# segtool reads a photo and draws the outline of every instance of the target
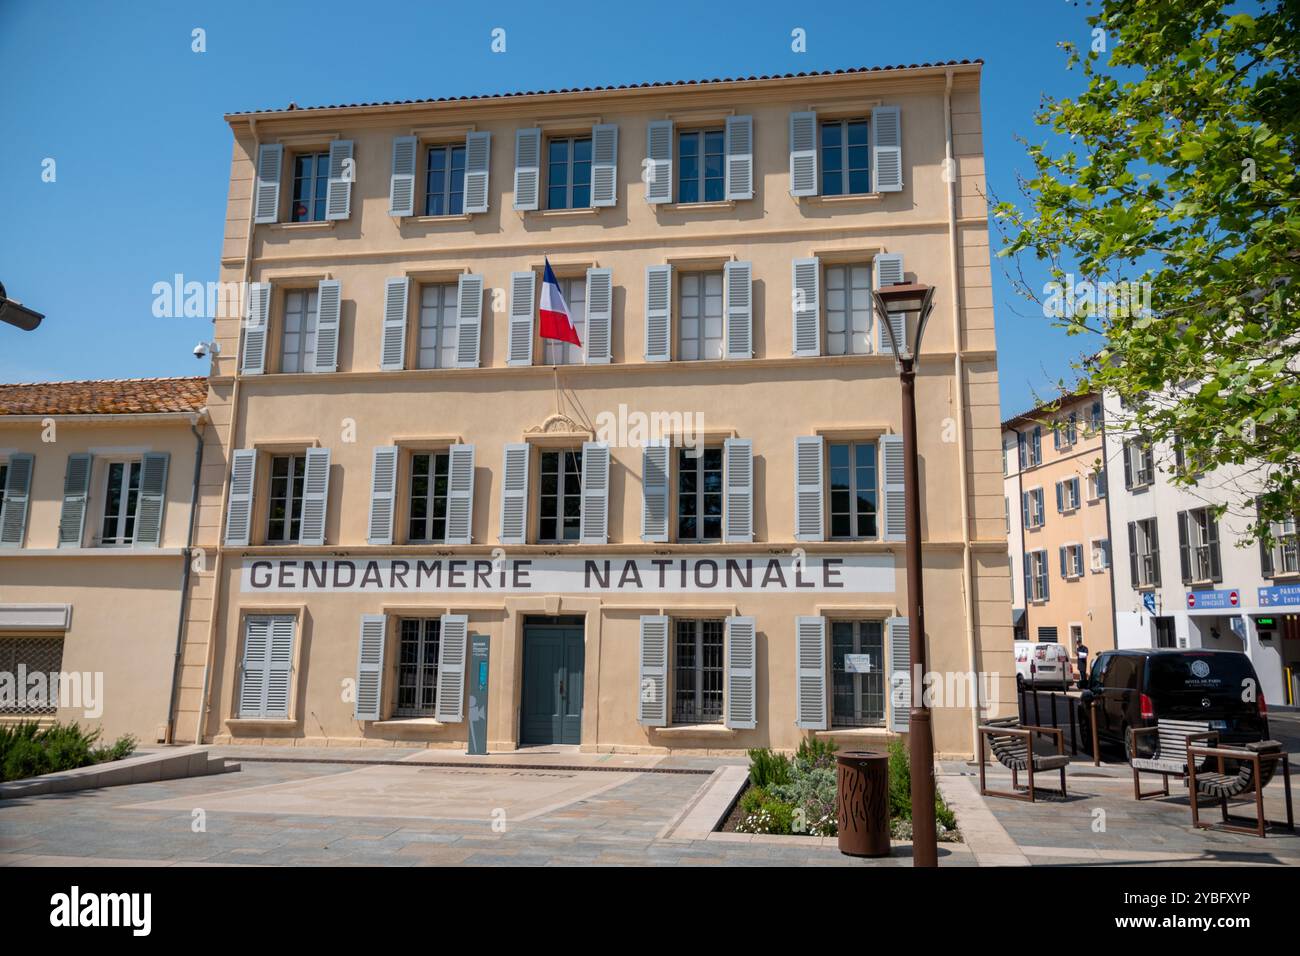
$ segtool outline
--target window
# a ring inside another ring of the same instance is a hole
[[[585,317],[586,311],[586,278],[580,278],[559,278],[558,282],[561,292],[568,307],[571,320],[577,331],[579,340],[586,343]],[[571,343],[547,339],[543,341],[544,348],[543,365],[572,365],[584,363],[583,347]]]
[[[1100,468],[1096,468],[1088,474],[1088,501],[1095,501],[1106,498],[1107,490],[1106,472]]]
[[[1057,483],[1056,488],[1058,513],[1062,513],[1077,510],[1080,503],[1080,483],[1078,478],[1070,478]]]
[[[883,624],[879,621],[831,621],[832,668],[832,726],[857,727],[881,725],[884,719],[885,685],[884,681]]]
[[[417,351],[417,368],[456,368],[457,343],[458,285],[452,284],[423,285],[421,291]]]
[[[1073,579],[1083,576],[1083,553],[1081,544],[1070,544],[1061,547],[1060,552],[1061,576],[1066,579]]]
[[[1181,571],[1184,583],[1217,581],[1221,579],[1221,569],[1217,521],[1210,508],[1197,508],[1179,514],[1179,539]]]
[[[1275,568],[1274,573],[1279,575],[1300,573],[1300,546],[1298,542],[1296,520],[1292,518],[1284,521],[1274,527],[1274,536],[1277,542]],[[0,487],[3,483],[2,472],[0,474]]]
[[[1093,572],[1099,572],[1110,568],[1110,543],[1108,539],[1100,538],[1091,540],[1091,556],[1090,567]]]
[[[718,541],[722,540],[723,482],[722,448],[718,447],[701,448],[693,456],[692,449],[682,448],[678,449],[677,536],[678,541]]]
[[[307,372],[313,367],[315,359],[317,332],[317,316],[318,294],[316,290],[288,290],[284,297],[284,315],[281,358],[281,371],[287,373]]]
[[[16,638],[0,637],[0,674],[14,675],[14,680],[0,683],[0,714],[32,716],[56,714],[58,700],[58,682],[47,682],[45,688],[29,684],[20,684],[16,679],[21,670],[30,676],[38,673],[46,675],[60,673],[62,669],[63,638]]]
[[[681,724],[719,723],[723,720],[724,655],[724,620],[674,620],[674,695],[673,722]]]
[[[832,538],[844,539],[876,538],[878,534],[877,521],[877,485],[876,444],[867,442],[859,443],[829,443],[828,448],[830,487],[830,525]]]
[[[464,190],[466,155],[466,147],[462,145],[433,146],[427,151],[425,216],[457,216],[464,212]]]
[[[1040,602],[1048,600],[1049,592],[1047,553],[1045,549],[1030,552],[1025,555],[1026,571],[1026,593],[1029,601]]]
[[[1160,586],[1158,527],[1154,518],[1129,523],[1129,530],[1131,576],[1134,589]]]
[[[863,265],[830,266],[825,269],[826,355],[868,354],[872,351],[870,333],[872,326],[871,266]]]
[[[1093,402],[1090,409],[1089,424],[1090,430],[1095,432],[1101,430],[1103,423],[1103,403],[1099,400]]]
[[[1042,447],[1041,443],[1042,433],[1042,426],[1036,426],[1026,435],[1020,435],[1021,451],[1021,464],[1022,468],[1038,466],[1042,461]]]
[[[1009,496],[1004,496],[1004,511],[1005,531],[1009,534],[1011,529],[1010,518],[1010,511]]]
[[[107,467],[105,498],[105,507],[100,539],[101,545],[130,545],[133,541],[141,471],[141,462],[110,462]]]
[[[702,202],[721,202],[725,196],[725,177],[724,168],[725,134],[722,128],[682,132],[678,137],[678,202],[684,204]]]
[[[680,323],[678,351],[680,360],[717,360],[723,358],[723,272],[683,273],[679,281],[679,307]]]
[[[306,459],[304,455],[273,456],[271,463],[267,537],[267,543],[295,543],[299,540],[303,497],[303,487]]]
[[[290,222],[312,222],[325,220],[327,190],[329,175],[329,152],[300,154],[294,157],[294,173]]]
[[[1154,472],[1151,444],[1144,439],[1133,438],[1125,441],[1124,447],[1125,480],[1127,488],[1133,489],[1148,486],[1153,482]]]
[[[411,472],[409,506],[408,539],[412,542],[441,542],[446,540],[448,493],[449,452],[431,453],[419,452],[411,455]]]
[[[540,455],[540,509],[539,541],[547,542],[577,541],[580,536],[581,512],[581,476],[582,450],[542,451]]]
[[[440,620],[436,618],[400,619],[400,638],[397,669],[395,716],[414,717],[433,716],[436,712],[436,699],[440,629]]]
[[[592,141],[589,136],[584,138],[575,137],[551,139],[548,144],[548,209],[577,209],[590,207],[590,196]]]
[[[1025,492],[1023,496],[1023,517],[1026,528],[1035,529],[1043,526],[1045,516],[1043,488],[1036,488]]]
[[[823,122],[821,126],[821,195],[826,196],[867,194],[871,192],[869,169],[868,119],[853,119]]]

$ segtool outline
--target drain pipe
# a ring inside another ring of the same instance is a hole
[[[178,687],[185,629],[185,618],[188,601],[188,588],[191,570],[203,450],[203,434],[197,425],[206,419],[206,406],[191,418],[190,428],[195,438],[195,449],[189,519],[186,543],[183,556],[175,650],[167,719],[164,737],[164,743],[173,744]]]

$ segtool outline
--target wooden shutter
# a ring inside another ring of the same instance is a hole
[[[537,277],[532,270],[511,272],[509,327],[509,339],[507,364],[511,366],[527,366],[532,364],[534,337],[534,320]]]
[[[466,139],[466,165],[464,177],[464,210],[466,214],[479,214],[488,212],[490,201],[489,187],[490,175],[490,155],[491,133],[486,131],[468,132]]]
[[[1022,493],[1022,516],[1024,525],[1027,529],[1033,527],[1032,518],[1032,511],[1029,491]]]
[[[586,544],[606,544],[608,535],[608,516],[610,449],[607,442],[583,442],[582,455],[580,541]]]
[[[879,456],[880,462],[882,519],[883,541],[903,541],[906,537],[905,470],[903,438],[898,435],[882,435],[879,440]]]
[[[528,528],[528,506],[530,447],[527,443],[511,443],[505,445],[502,478],[500,530],[500,543],[505,544],[525,544]]]
[[[724,267],[724,278],[725,302],[724,309],[726,328],[726,359],[748,359],[753,357],[752,336],[752,265],[748,262],[727,262]]]
[[[725,131],[725,199],[730,200],[748,200],[753,198],[753,124],[751,115],[727,117]]]
[[[134,542],[138,546],[159,546],[161,542],[161,530],[164,513],[169,460],[169,453],[144,453],[142,457]]]
[[[1206,514],[1207,526],[1207,545],[1209,556],[1211,580],[1215,582],[1222,582],[1222,572],[1217,520],[1207,510]]]
[[[468,620],[465,614],[442,614],[440,621],[438,668],[438,682],[435,713],[437,721],[444,723],[458,723],[463,721],[463,705],[468,636]]]
[[[296,618],[287,616],[275,616],[270,619],[270,645],[266,679],[266,692],[263,717],[288,719],[293,659],[294,634],[296,625]]]
[[[819,189],[817,138],[817,117],[815,112],[806,111],[790,113],[789,126],[790,195],[797,197],[818,195]]]
[[[32,474],[34,469],[34,456],[30,454],[11,454],[9,458],[3,501],[0,507],[0,547],[22,547],[24,543]]]
[[[645,358],[647,362],[669,361],[671,356],[672,286],[672,265],[651,265],[646,267],[645,338]]]
[[[378,721],[381,716],[383,664],[387,616],[380,614],[362,614],[360,621],[360,627],[354,713],[354,719],[361,721]]]
[[[236,449],[231,451],[231,475],[228,493],[225,540],[227,546],[248,546],[250,542],[251,523],[256,465],[258,453],[256,449]]]
[[[372,459],[372,479],[367,541],[370,545],[390,545],[394,543],[393,531],[399,450],[395,444],[374,447]]]
[[[1058,513],[1063,513],[1064,509],[1064,502],[1063,483],[1059,481],[1055,483],[1056,502]]]
[[[756,626],[754,617],[744,616],[731,616],[726,619],[725,630],[725,645],[727,683],[725,697],[725,726],[734,729],[752,729],[756,727]]]
[[[263,144],[258,149],[255,191],[254,223],[275,223],[278,218],[283,146],[279,144]]]
[[[244,643],[241,664],[239,699],[239,716],[243,718],[262,717],[265,705],[270,646],[271,619],[263,616],[248,616],[245,621]]]
[[[1189,519],[1188,511],[1177,512],[1176,518],[1182,584],[1190,584],[1193,579],[1190,548]]]
[[[823,730],[828,728],[827,695],[826,622],[823,616],[798,616],[796,620],[796,725],[802,729]]]
[[[662,727],[667,725],[667,689],[669,617],[660,615],[641,615],[640,620],[638,709],[638,722],[644,726]]]
[[[642,485],[643,499],[641,534],[642,540],[648,542],[667,542],[669,534],[669,512],[670,490],[669,484],[671,448],[666,438],[643,445]]]
[[[517,210],[530,211],[539,209],[541,140],[541,130],[537,128],[520,128],[516,132],[514,194],[513,208]]]
[[[245,374],[262,374],[265,370],[265,359],[268,330],[271,287],[270,283],[249,283],[248,288],[248,311],[245,319],[240,371]]]
[[[318,285],[317,336],[313,372],[333,372],[337,370],[337,362],[340,322],[341,302],[341,286],[339,280],[321,280]]]
[[[82,547],[89,489],[93,465],[93,455],[77,453],[68,455],[65,471],[65,479],[58,539],[58,547]]]
[[[303,498],[299,545],[324,545],[327,512],[329,476],[331,460],[330,448],[312,448],[306,449],[303,491]]]
[[[878,253],[873,260],[872,275],[874,286],[877,290],[904,281],[903,255],[899,253]],[[902,312],[891,312],[888,319],[900,349],[904,351],[907,347],[906,337],[906,315]],[[880,354],[893,355],[889,334],[879,322],[873,305],[873,320],[879,325],[877,350]]]
[[[457,358],[457,367],[470,368],[479,366],[481,326],[483,306],[483,280],[480,274],[462,274],[458,281]]]
[[[336,140],[331,143],[329,151],[329,174],[326,197],[326,220],[347,220],[350,216],[350,203],[353,179],[355,175],[355,165],[353,161],[353,142],[349,140]]]
[[[889,663],[890,689],[889,729],[897,733],[906,732],[910,729],[910,713],[912,698],[911,650],[910,641],[910,623],[907,617],[892,617],[887,620],[890,659]]]
[[[753,542],[753,482],[752,439],[729,438],[724,441],[725,481],[725,524],[724,541],[729,542]]]
[[[448,485],[448,506],[446,543],[451,544],[467,545],[471,543],[475,470],[475,446],[471,444],[453,444],[449,450]]]
[[[612,270],[608,268],[588,268],[586,275],[586,331],[585,356],[587,364],[610,364],[612,357]]]
[[[796,436],[795,441],[795,541],[825,541],[824,520],[825,513],[824,496],[824,440],[822,436]]]
[[[901,145],[901,131],[900,112],[898,107],[883,106],[873,109],[871,118],[872,168],[875,192],[886,192],[901,191],[903,184]]]
[[[617,158],[618,126],[611,124],[599,124],[592,127],[591,202],[592,207],[611,207],[617,205]]]
[[[820,310],[820,290],[821,270],[819,257],[794,259],[792,263],[792,351],[795,356],[816,356],[820,354],[821,333]]]
[[[419,139],[415,136],[398,136],[393,138],[390,184],[390,200],[389,215],[399,217],[414,216],[415,184]]]
[[[381,370],[403,370],[405,363],[405,352],[409,306],[409,278],[405,276],[387,278],[385,282],[385,293],[381,348]]]
[[[1059,554],[1060,574],[1061,578],[1064,579],[1068,577],[1066,546],[1060,546],[1058,550]]]
[[[673,196],[673,165],[674,125],[672,121],[650,121],[647,126],[647,147],[646,166],[643,173],[646,183],[646,201],[650,204],[671,203]]]

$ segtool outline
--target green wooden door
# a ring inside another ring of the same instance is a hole
[[[580,744],[583,695],[584,644],[582,627],[536,624],[526,624],[524,634],[524,670],[522,696],[521,744]]]

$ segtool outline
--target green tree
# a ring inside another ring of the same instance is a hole
[[[1044,98],[1035,122],[1054,134],[1048,142],[1027,145],[1034,175],[1022,182],[1026,208],[999,202],[994,213],[1005,240],[1000,255],[1041,259],[1055,281],[1139,283],[1150,300],[1128,309],[1125,300],[1066,303],[1056,320],[1072,334],[1096,332],[1105,344],[1079,368],[1083,388],[1114,391],[1123,401],[1122,429],[1181,446],[1188,462],[1244,476],[1230,487],[1232,510],[1256,517],[1255,534],[1300,511],[1300,330],[1297,326],[1300,221],[1297,217],[1296,145],[1300,122],[1300,0],[1224,4],[1215,0],[1098,0],[1087,19],[1091,31],[1080,44],[1062,43],[1071,70],[1080,70],[1087,87],[1074,98]],[[1021,273],[1012,282],[1052,314],[1063,297],[1032,289]],[[1186,485],[1195,481],[1194,469],[1173,478]]]

